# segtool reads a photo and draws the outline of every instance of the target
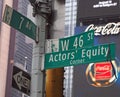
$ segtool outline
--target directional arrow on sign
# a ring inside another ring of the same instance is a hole
[[[17,74],[13,76],[17,85],[18,85],[19,89],[21,89],[21,83],[20,82],[22,78],[22,72],[21,72],[17,73]]]
[[[12,87],[28,95],[30,95],[30,85],[31,79],[30,75],[26,72],[22,70],[15,66],[13,68],[13,76],[12,83]]]
[[[13,76],[15,81],[21,91],[21,87],[28,88],[30,87],[30,80],[26,78],[23,76],[22,75],[22,71],[18,73]]]

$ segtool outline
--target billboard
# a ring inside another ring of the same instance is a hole
[[[97,94],[97,97],[119,97],[120,95],[120,73],[117,74],[118,78],[113,84],[108,87],[97,87],[90,85],[87,79],[86,73],[87,67],[88,69],[89,64],[82,64],[84,65],[75,66],[74,69],[73,80],[72,97],[96,97]],[[119,22],[115,23],[112,23],[112,26],[110,26],[111,23],[99,25],[91,24],[87,26],[80,26],[75,28],[75,34],[78,34],[86,30],[93,29],[95,30],[95,38],[94,45],[96,45],[108,43],[114,43],[116,44],[116,48],[115,53],[116,51],[116,57],[118,61],[117,66],[118,71],[120,72],[120,54],[120,27]],[[100,63],[93,65],[93,72],[94,72],[93,76],[98,82],[101,81],[110,79],[113,76],[111,76],[115,71],[110,68],[112,68],[110,64],[109,63],[105,63],[101,65]],[[116,28],[116,32],[115,30]]]
[[[115,17],[119,17],[120,15],[120,1],[118,0],[77,0],[77,22],[83,21],[89,19],[97,19],[95,18],[100,19],[102,18],[103,19],[107,18],[107,20],[109,16],[111,18]]]
[[[97,80],[106,80],[111,78],[112,76],[112,66],[110,62],[102,62],[98,63],[95,63],[94,68],[94,78]]]

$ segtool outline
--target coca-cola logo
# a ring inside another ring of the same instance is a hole
[[[85,31],[94,30],[95,32],[96,37],[97,36],[102,35],[108,35],[119,34],[120,32],[120,22],[116,23],[112,22],[114,23],[109,23],[103,26],[97,26],[93,24],[89,25],[86,29]]]
[[[112,76],[112,67],[110,62],[104,62],[100,63],[96,63],[94,66],[94,70],[95,74],[94,72],[94,78],[95,76],[96,80],[103,80],[110,79]]]
[[[107,65],[103,66],[96,66],[96,70],[94,71],[110,71],[111,70],[111,66]]]

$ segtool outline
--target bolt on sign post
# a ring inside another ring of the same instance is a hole
[[[26,35],[34,40],[36,40],[36,28],[37,26],[29,19],[18,12],[7,5],[6,5],[3,17],[3,22],[9,25],[22,33]]]

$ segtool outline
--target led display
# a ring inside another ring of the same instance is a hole
[[[100,18],[98,19],[102,18],[115,17],[119,17],[120,15],[120,1],[118,0],[77,0],[78,4],[77,2],[77,22],[80,21],[82,21],[88,19],[93,19]]]

